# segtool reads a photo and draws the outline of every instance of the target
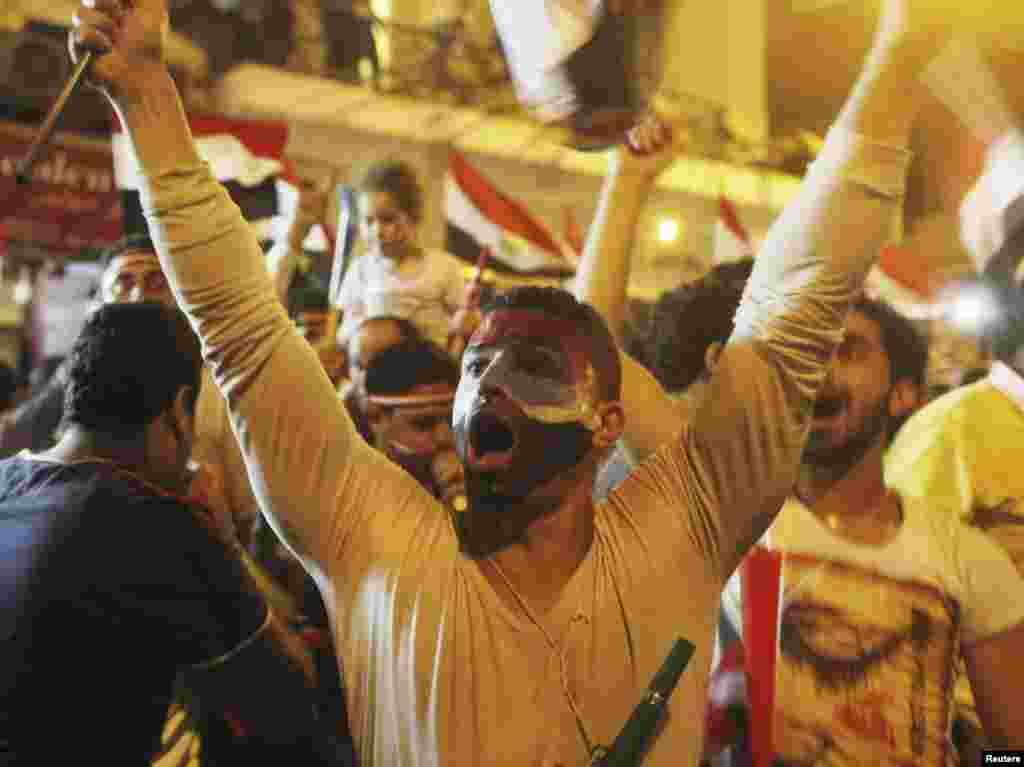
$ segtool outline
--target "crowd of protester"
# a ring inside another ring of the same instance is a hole
[[[197,155],[158,52],[164,2],[94,0],[80,9],[71,49],[103,51],[90,75],[119,111],[147,180],[145,203],[151,236],[128,238],[106,253],[96,307],[69,356],[19,403],[15,376],[2,376],[0,523],[3,654],[0,661],[0,765],[104,761],[173,767],[247,764],[270,757],[291,764],[581,764],[612,742],[678,636],[695,647],[644,764],[930,765],[977,764],[983,748],[1024,748],[1023,667],[1013,661],[1024,636],[1024,487],[1015,471],[1024,427],[1023,324],[1017,315],[987,337],[997,361],[938,398],[929,398],[927,334],[890,306],[864,294],[863,281],[903,200],[919,73],[942,45],[941,30],[922,24],[915,0],[888,0],[866,67],[795,200],[774,224],[755,258],[720,265],[661,296],[641,330],[626,328],[634,232],[658,177],[686,148],[674,115],[648,113],[609,154],[609,169],[571,291],[520,286],[477,302],[455,257],[420,244],[422,186],[409,166],[386,159],[357,181],[361,235],[367,247],[344,277],[338,304],[316,319],[288,299],[307,234],[326,204],[322,190],[306,186],[287,235],[267,253]],[[1024,229],[1006,236],[1004,262],[1024,246]],[[1010,285],[1002,295],[1018,313],[1024,297]]]

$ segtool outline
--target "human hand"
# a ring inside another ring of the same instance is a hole
[[[652,111],[643,116],[632,129],[628,131],[623,145],[615,150],[612,156],[612,169],[617,173],[639,176],[652,180],[656,178],[673,163],[684,150],[687,144],[687,130],[681,122],[673,123]]]
[[[314,226],[318,224],[326,225],[330,196],[328,186],[322,182],[306,178],[300,178],[297,183],[299,198],[289,228],[289,239],[295,247],[300,247]]]
[[[73,61],[77,62],[86,51],[91,51],[95,57],[88,73],[88,81],[114,100],[138,97],[144,91],[154,72],[166,71],[164,60],[165,43],[169,28],[169,21],[166,0],[83,0],[72,20],[72,30],[69,36],[69,50]]]
[[[298,210],[302,215],[315,219],[319,222],[323,222],[326,218],[330,200],[330,181],[306,178],[300,178],[298,184],[299,195]]]

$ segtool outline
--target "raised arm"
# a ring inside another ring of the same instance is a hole
[[[280,300],[287,308],[287,295],[300,262],[304,255],[303,244],[314,226],[326,220],[328,196],[322,185],[307,179],[298,179],[298,200],[285,237],[276,241],[267,254],[266,261],[275,286],[275,290]]]
[[[927,29],[911,0],[887,0],[877,39],[855,88],[796,197],[774,224],[762,246],[736,318],[735,329],[716,366],[706,398],[693,412],[676,456],[681,474],[696,478],[697,492],[689,497],[694,512],[703,516],[714,535],[723,577],[727,577],[770,524],[794,483],[816,393],[833,350],[842,334],[846,313],[888,234],[893,216],[900,210],[909,155],[906,149],[919,101],[918,75],[943,41],[941,29]]]
[[[622,345],[626,312],[627,292],[637,227],[642,210],[658,176],[675,157],[682,136],[676,136],[676,141],[650,156],[643,156],[626,147],[619,147],[610,153],[608,174],[603,185],[597,210],[588,232],[574,287],[576,298],[592,305],[603,317],[617,341]],[[673,401],[650,372],[623,351],[622,356],[622,403],[625,414],[625,428],[622,439],[632,458],[639,462],[679,434],[684,421],[680,404]],[[641,125],[633,132],[645,134],[641,140],[666,141],[665,124],[651,118],[646,125]]]
[[[409,502],[423,504],[425,495],[411,478],[361,441],[311,347],[303,340],[278,301],[257,240],[237,208],[200,159],[190,134],[178,94],[163,61],[161,46],[167,27],[166,0],[136,0],[126,12],[116,0],[89,0],[94,7],[79,8],[73,40],[105,53],[94,61],[90,77],[107,91],[130,137],[145,180],[141,193],[150,231],[178,301],[202,340],[204,354],[225,397],[260,507],[274,529],[314,574],[322,575],[364,512],[409,514]]]

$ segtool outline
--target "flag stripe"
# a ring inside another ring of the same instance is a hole
[[[937,292],[938,285],[929,262],[916,251],[891,245],[884,247],[881,251],[877,267],[886,277],[924,301],[934,298]]]
[[[749,245],[750,241],[749,235],[740,221],[735,207],[728,198],[721,196],[719,199],[719,219],[730,232],[743,242]]]
[[[753,248],[747,231],[741,222],[735,207],[727,197],[719,196],[718,217],[715,223],[712,263],[716,265],[744,260],[754,256]]]
[[[482,248],[490,248],[489,270],[509,276],[565,278],[573,275],[574,269],[565,256],[561,247],[542,224],[531,217],[523,206],[499,192],[458,153],[452,152],[450,156],[450,168],[445,180],[448,250],[468,264],[476,265]]]
[[[202,158],[209,163],[212,171],[219,181],[235,181],[244,186],[256,186],[263,183],[268,179],[282,174],[283,164],[276,159],[252,155],[237,137],[224,134],[213,136],[196,136],[195,143]],[[113,133],[111,139],[116,183],[120,189],[138,189],[142,179],[141,170],[138,165],[128,137],[122,133]]]
[[[247,187],[234,181],[221,181],[234,202],[238,205],[247,221],[258,228],[262,239],[272,239],[269,222],[279,213],[278,192],[274,178],[269,178],[257,186]],[[140,192],[136,189],[120,189],[123,231],[125,235],[146,234],[148,229],[142,210]]]
[[[273,239],[276,220],[282,213],[285,203],[278,183],[284,167],[280,159],[288,137],[287,123],[243,120],[204,115],[189,115],[189,123],[201,155],[210,165],[212,171],[241,210],[247,221],[255,227],[261,239]],[[111,141],[116,183],[120,191],[124,234],[147,233],[147,227],[143,214],[138,190],[142,177],[128,138],[115,120]]]
[[[1017,267],[1011,254],[1013,250],[1006,247],[1024,227],[1024,135],[1018,131],[1011,131],[996,140],[986,148],[983,171],[960,204],[959,213],[961,241],[970,254],[977,270],[999,279],[1017,280]]]
[[[481,215],[494,222],[503,229],[521,237],[540,249],[549,253],[557,258],[561,258],[561,249],[549,232],[540,223],[536,221],[522,205],[502,193],[470,165],[462,155],[456,152],[451,152],[449,166],[452,177],[460,190]]]
[[[484,246],[472,235],[449,220],[446,229],[446,250],[464,262],[476,265]],[[487,269],[510,277],[519,276],[542,277],[560,280],[572,275],[571,267],[540,267],[529,269],[521,269],[507,263],[501,259],[499,254],[492,252],[492,257],[487,260]]]

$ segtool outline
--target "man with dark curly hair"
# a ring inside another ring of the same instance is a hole
[[[314,717],[310,661],[307,652],[272,612],[232,550],[235,545],[204,508],[186,500],[195,405],[202,363],[198,341],[181,312],[154,302],[101,307],[87,322],[70,355],[66,375],[65,433],[56,447],[39,454],[24,454],[0,463],[0,630],[0,764],[59,764],[74,761],[142,764],[156,749],[177,675],[184,672],[207,704],[224,708],[269,750],[303,742],[312,764],[334,764],[332,739]],[[59,722],[59,737],[39,732],[40,721]]]

